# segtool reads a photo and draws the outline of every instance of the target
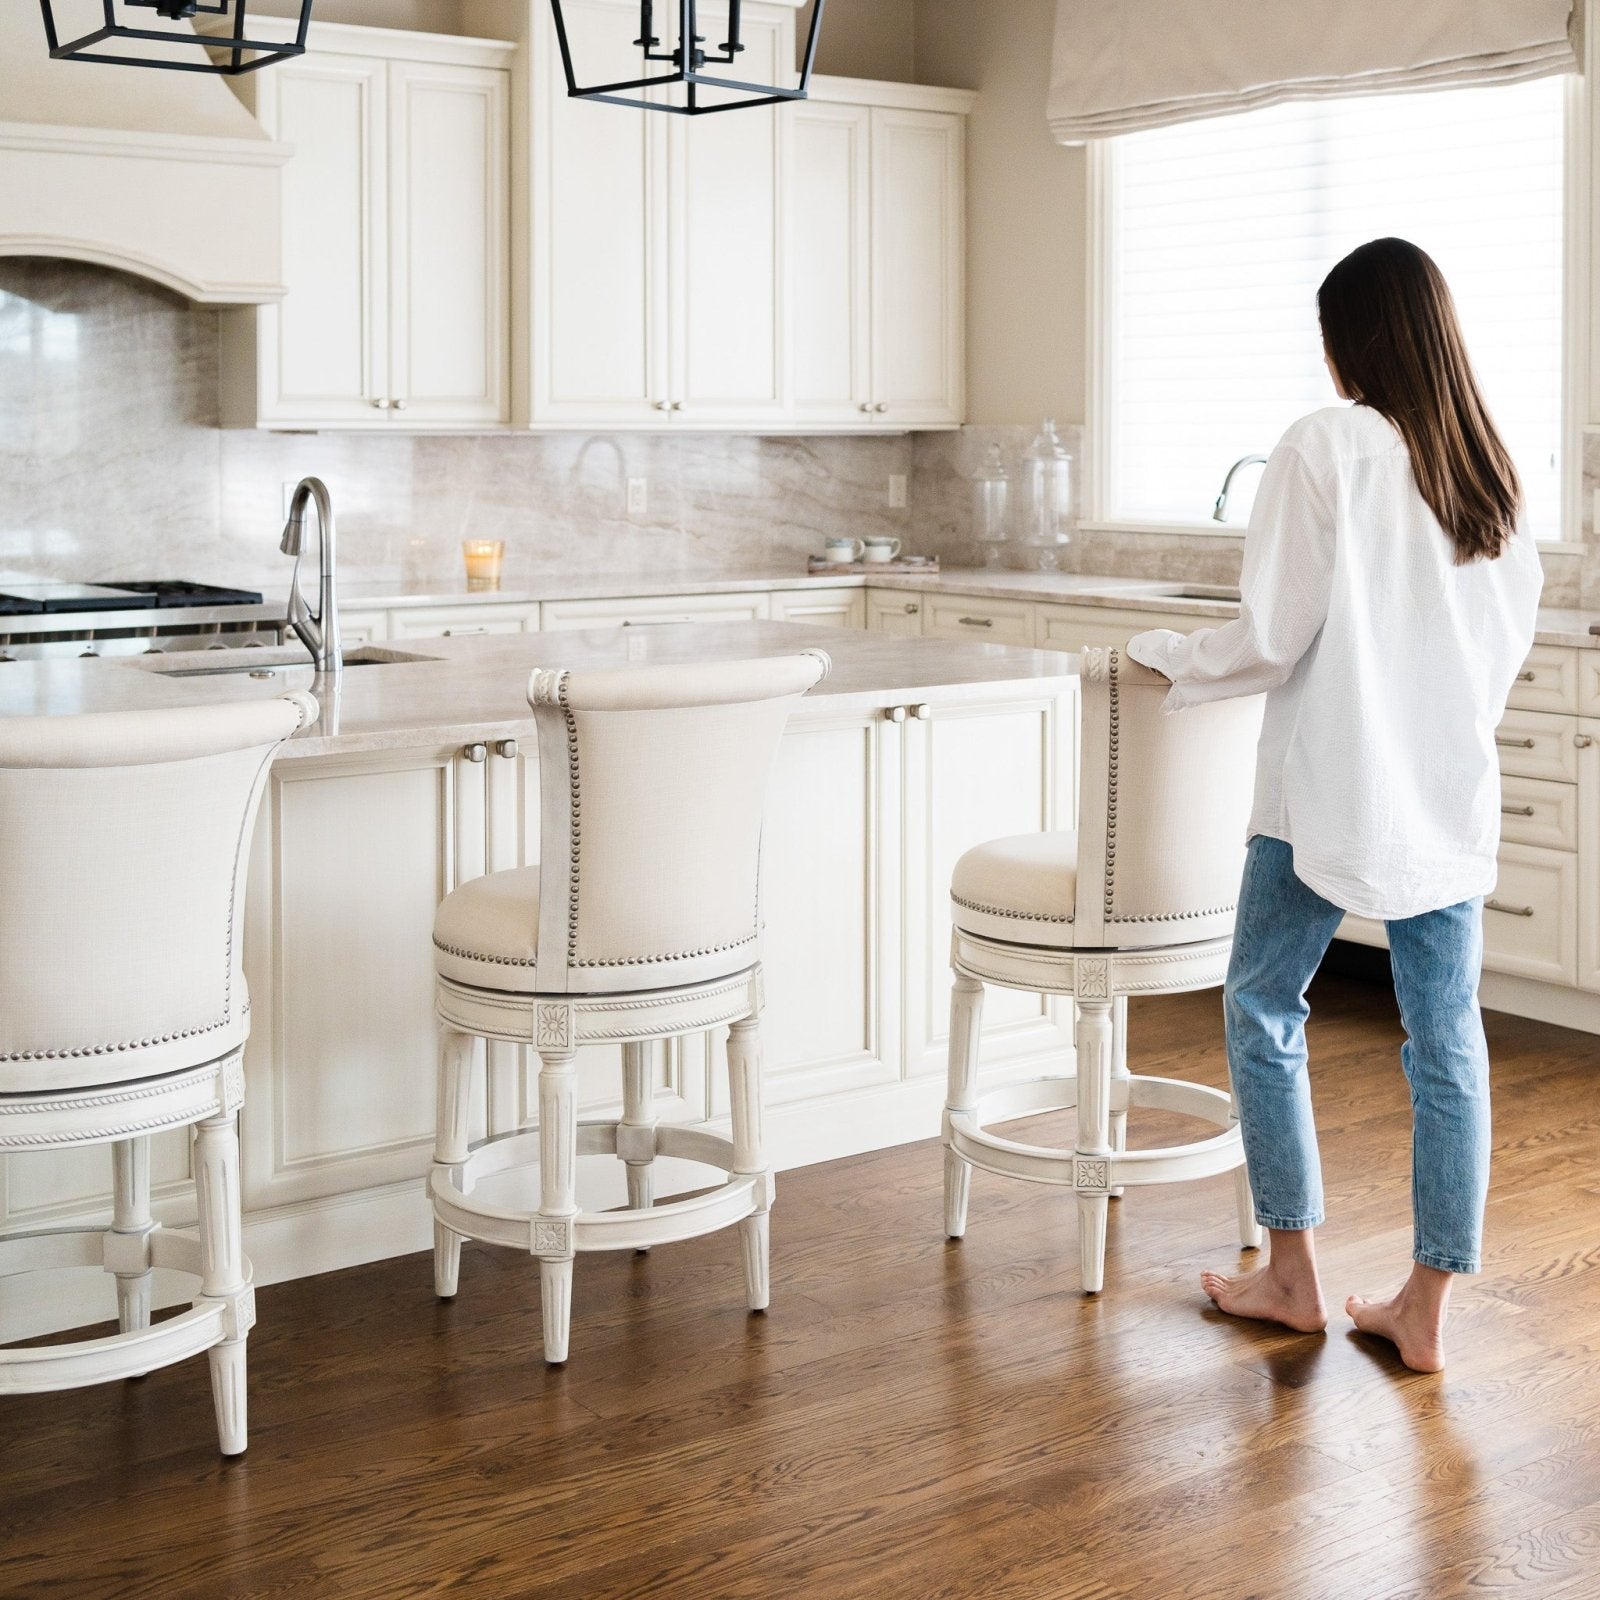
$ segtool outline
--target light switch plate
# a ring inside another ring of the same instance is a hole
[[[903,474],[891,474],[889,477],[888,504],[891,509],[904,509],[907,504],[907,477]]]
[[[629,516],[642,516],[646,514],[648,502],[647,478],[628,478],[626,489],[626,509]]]

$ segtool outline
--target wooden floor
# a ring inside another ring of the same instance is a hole
[[[940,1153],[929,1143],[784,1175],[774,1222],[773,1311],[747,1317],[733,1235],[578,1263],[570,1366],[551,1372],[539,1360],[536,1273],[526,1259],[468,1246],[456,1303],[436,1303],[423,1256],[262,1290],[251,1350],[251,1452],[235,1464],[216,1457],[203,1360],[124,1384],[0,1403],[0,1594],[23,1597],[604,1597],[1110,1600],[1377,1600],[1600,1595],[1600,1039],[1491,1014],[1487,1019],[1496,1076],[1496,1158],[1485,1274],[1460,1284],[1447,1374],[1412,1376],[1337,1316],[1325,1337],[1284,1336],[1219,1319],[1196,1290],[1198,1269],[1237,1260],[1229,1180],[1134,1194],[1114,1205],[1105,1295],[1079,1297],[1071,1198],[977,1174],[967,1240],[947,1245],[940,1233]],[[1321,1247],[1329,1298],[1392,1286],[1409,1259],[1408,1120],[1393,1000],[1381,987],[1325,976],[1313,991],[1312,1053],[1331,1216]],[[1131,1039],[1138,1068],[1223,1081],[1218,994],[1135,1001]]]

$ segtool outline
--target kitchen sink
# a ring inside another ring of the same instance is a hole
[[[1240,588],[1233,586],[1198,584],[1163,590],[1141,591],[1152,598],[1164,598],[1194,600],[1212,600],[1237,603],[1241,600]]]
[[[221,664],[181,665],[182,657],[174,657],[174,664],[149,665],[148,669],[170,677],[189,677],[235,675],[267,677],[283,673],[304,671],[312,665],[311,661],[298,658],[285,662],[241,661]],[[387,665],[437,661],[437,657],[372,646],[364,646],[345,655],[342,663],[346,669],[373,665]]]

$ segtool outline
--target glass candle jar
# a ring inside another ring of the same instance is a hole
[[[498,590],[500,586],[504,546],[504,540],[477,540],[463,541],[468,591]]]

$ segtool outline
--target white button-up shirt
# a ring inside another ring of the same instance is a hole
[[[1266,834],[1291,844],[1296,876],[1334,905],[1371,918],[1404,919],[1492,891],[1500,825],[1500,778],[1494,738],[1508,695],[1532,642],[1543,573],[1533,538],[1523,525],[1499,559],[1454,565],[1452,543],[1419,493],[1405,442],[1380,412],[1358,405],[1322,409],[1291,426],[1265,466],[1245,541],[1239,619],[1186,634],[1158,628],[1135,636],[1127,653],[1173,679],[1163,710],[1266,691],[1249,835]]]

